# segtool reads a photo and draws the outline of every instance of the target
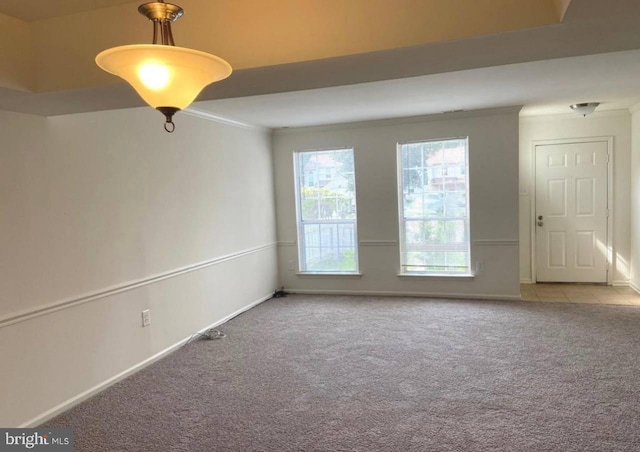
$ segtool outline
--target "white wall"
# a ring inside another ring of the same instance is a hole
[[[640,292],[640,105],[636,105],[630,110],[633,112],[632,119],[632,141],[631,172],[631,206],[630,210],[631,220],[631,241],[630,245],[631,267],[630,284],[635,290]]]
[[[591,137],[613,137],[614,174],[613,213],[613,284],[623,285],[628,284],[630,272],[630,191],[631,139],[631,114],[626,111],[598,112],[586,117],[575,115],[565,115],[522,118],[520,125],[520,261],[521,281],[531,283],[531,227],[532,223],[531,214],[532,193],[535,189],[535,182],[532,176],[532,145],[533,141]]]
[[[271,295],[277,283],[272,158],[269,132],[224,125],[181,114],[176,117],[177,129],[173,135],[163,132],[161,115],[147,108],[55,117],[50,119],[0,112],[2,147],[0,153],[0,301],[0,425],[13,426],[40,421],[47,412],[151,358],[199,330]],[[151,309],[152,326],[141,328],[141,310]]]
[[[278,130],[274,136],[274,155],[276,183],[276,201],[280,278],[286,290],[300,292],[335,293],[406,294],[506,298],[519,298],[518,247],[518,107],[450,115],[310,128]],[[472,268],[480,267],[475,278],[399,277],[398,222],[396,162],[396,143],[403,141],[454,137],[469,136]],[[297,268],[296,228],[293,167],[293,152],[299,150],[338,147],[354,146],[358,219],[359,257],[361,277],[300,275],[288,268],[292,260]]]

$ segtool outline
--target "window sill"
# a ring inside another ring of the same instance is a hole
[[[431,273],[427,274],[421,273],[400,273],[396,276],[404,278],[404,277],[413,278],[419,278],[442,279],[459,279],[463,280],[467,279],[470,280],[475,278],[476,274],[443,274]]]
[[[362,273],[356,272],[343,273],[337,272],[297,272],[296,275],[300,277],[310,277],[314,278],[317,277],[345,278],[358,278],[362,277]]]

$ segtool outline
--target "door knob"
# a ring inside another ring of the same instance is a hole
[[[539,226],[543,226],[543,222],[542,221],[538,221],[537,224]]]
[[[543,220],[543,216],[541,215],[539,215],[538,218],[538,220]]]

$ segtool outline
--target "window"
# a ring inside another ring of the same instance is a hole
[[[300,271],[314,273],[356,273],[358,269],[355,183],[354,174],[354,154],[352,148],[314,151],[301,151],[294,154]]]
[[[470,275],[469,209],[468,204],[468,138],[463,138],[407,143],[398,145],[400,241],[401,274],[439,274]]]

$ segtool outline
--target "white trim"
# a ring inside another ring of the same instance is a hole
[[[640,111],[640,103],[636,103],[638,104],[635,104],[630,107],[629,106],[629,111],[632,115]]]
[[[611,285],[613,286],[620,287],[633,287],[631,282],[627,280],[614,280]],[[531,279],[527,278],[524,278],[520,280],[520,284],[534,284]]]
[[[626,287],[630,286],[630,281],[628,280],[615,280],[610,284],[613,286],[622,287]]]
[[[512,106],[455,112],[445,112],[427,115],[371,120],[310,126],[292,127],[274,129],[274,135],[287,135],[292,134],[316,132],[340,130],[364,127],[374,127],[391,126],[399,124],[407,124],[431,121],[442,121],[454,119],[459,119],[471,117],[496,115],[512,113],[518,114],[523,106]]]
[[[191,107],[181,110],[181,113],[207,120],[242,128],[259,130],[263,131],[267,131],[271,129],[265,127],[256,125],[249,123],[244,122],[218,115],[213,113],[201,110]]]
[[[633,281],[629,281],[628,286],[631,288],[639,294],[640,294],[640,286],[635,284]]]
[[[361,240],[359,243],[360,246],[396,246],[398,245],[398,241],[396,240]]]
[[[397,276],[401,278],[406,278],[404,277],[413,278],[421,278],[446,280],[453,279],[466,280],[464,279],[472,280],[475,278],[475,274],[458,274],[450,273],[452,274],[440,273],[398,273]]]
[[[614,136],[609,136],[607,140],[608,166],[607,179],[607,192],[608,190],[607,202],[608,213],[607,222],[607,284],[612,285],[614,273],[616,271],[616,267],[613,253],[613,249],[615,240],[614,233],[615,199],[613,195],[614,193],[614,164],[615,160],[614,147]]]
[[[287,293],[295,294],[337,295],[351,295],[374,296],[405,297],[435,298],[456,299],[496,300],[501,301],[521,301],[520,295],[515,295],[511,296],[507,295],[477,294],[452,293],[414,292],[384,291],[369,291],[347,290],[341,290],[287,289]]]
[[[482,240],[475,240],[471,243],[475,246],[519,246],[519,239],[484,239]]]
[[[218,257],[205,261],[143,278],[126,282],[105,288],[100,290],[77,296],[68,298],[22,311],[23,312],[13,313],[0,317],[0,328],[2,328],[37,317],[50,314],[65,309],[76,306],[135,289],[167,279],[178,276],[224,262],[269,249],[274,248],[277,244],[271,243]]]
[[[585,118],[573,112],[568,112],[568,113],[533,115],[521,115],[520,120],[526,123],[539,122],[545,122],[563,120],[585,120]],[[596,111],[589,115],[589,119],[604,118],[628,116],[632,107],[628,109],[620,109],[614,110]]]
[[[531,183],[533,186],[529,190],[531,194],[529,227],[530,229],[530,253],[531,279],[533,283],[537,282],[536,267],[536,228],[534,227],[536,220],[535,216],[536,202],[536,146],[564,144],[595,142],[607,142],[607,152],[609,157],[607,165],[607,205],[609,212],[607,220],[607,271],[606,276],[608,285],[612,285],[614,269],[613,250],[613,231],[614,205],[613,189],[614,165],[614,136],[601,136],[599,137],[581,137],[561,139],[539,140],[532,140],[530,150],[530,165]]]
[[[192,335],[170,346],[150,357],[106,380],[50,409],[26,422],[20,425],[18,428],[26,428],[35,427],[65,411],[75,406],[116,383],[137,372],[176,350],[190,340],[194,336]],[[273,295],[269,294],[228,315],[225,317],[197,331],[197,333],[201,333],[224,323],[265,301],[271,299]]]
[[[471,242],[473,246],[519,246],[519,239],[478,239]],[[398,246],[398,240],[359,240],[359,246]],[[279,246],[296,246],[296,241],[280,241],[276,244]]]
[[[297,272],[296,275],[303,278],[307,277],[314,278],[318,277],[333,278],[360,278],[364,275],[360,272],[344,273],[339,273],[333,272],[335,273],[327,272],[323,273],[319,272]]]

